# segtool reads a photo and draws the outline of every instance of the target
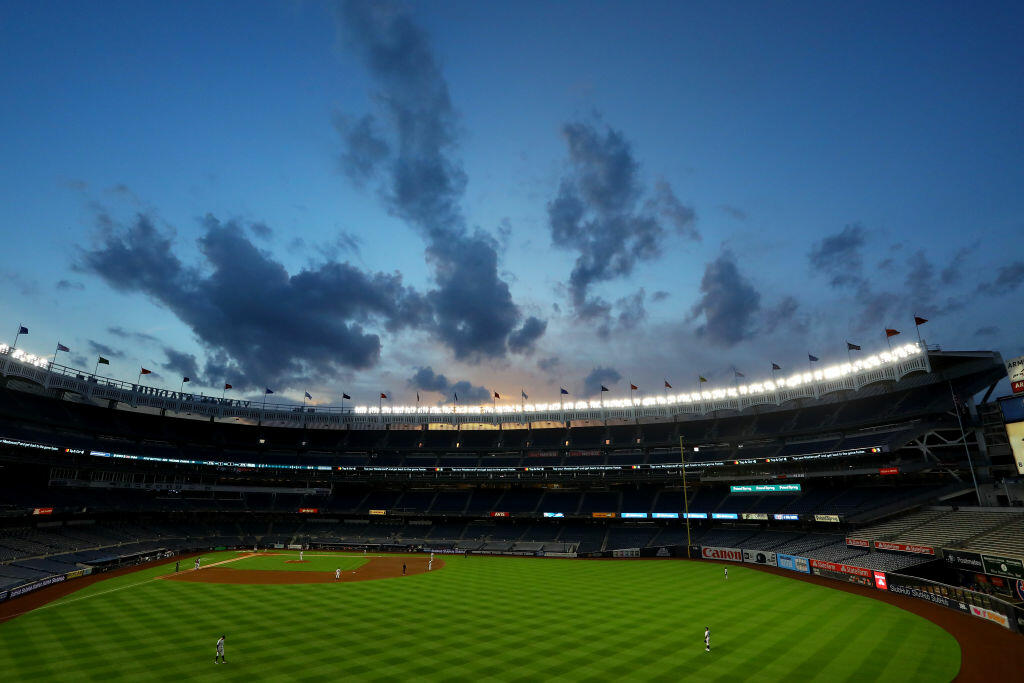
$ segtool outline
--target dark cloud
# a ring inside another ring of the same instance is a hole
[[[964,247],[957,250],[954,254],[949,264],[941,270],[940,280],[943,285],[951,285],[959,282],[962,278],[964,272],[966,260],[976,250],[972,247]]]
[[[129,331],[119,326],[107,327],[107,332],[122,339],[127,339],[142,342],[159,342],[159,340],[156,336],[146,333]]]
[[[555,356],[542,358],[537,361],[537,367],[541,370],[547,373],[554,372],[559,366],[561,362],[559,357]]]
[[[691,309],[690,320],[703,317],[704,322],[696,329],[697,335],[718,346],[730,347],[752,336],[756,315],[760,309],[761,296],[747,279],[740,274],[731,251],[725,250],[716,260],[708,263],[700,285],[701,298]]]
[[[453,402],[456,393],[460,403],[485,403],[491,401],[492,395],[488,389],[482,386],[475,386],[464,380],[451,383],[445,375],[436,373],[428,366],[418,368],[414,375],[407,382],[413,389],[438,393],[443,395],[442,403]]]
[[[995,336],[999,334],[1000,328],[996,326],[981,326],[973,332],[974,336]]]
[[[653,293],[651,297],[652,301],[659,302],[667,299],[671,296],[670,292],[663,290],[658,290]]]
[[[363,59],[374,80],[381,117],[366,117],[339,127],[344,143],[342,163],[350,175],[366,180],[376,178],[387,209],[421,232],[427,244],[426,259],[433,268],[437,288],[427,293],[435,318],[434,335],[452,350],[457,359],[475,361],[485,357],[502,357],[509,351],[509,338],[517,328],[521,315],[504,280],[499,277],[497,243],[483,231],[468,231],[460,207],[467,179],[455,155],[457,120],[447,86],[425,34],[412,20],[406,9],[395,4],[351,0],[341,3],[341,19],[353,47]]]
[[[583,397],[595,396],[601,394],[601,386],[603,385],[611,389],[614,384],[620,381],[622,377],[620,373],[613,368],[607,367],[596,367],[583,379]]]
[[[667,222],[684,239],[699,240],[695,212],[677,199],[667,183],[659,182],[646,201],[637,176],[638,168],[630,145],[621,133],[611,128],[602,131],[588,123],[568,123],[561,128],[568,147],[571,171],[561,181],[557,195],[548,205],[548,217],[553,245],[578,253],[569,281],[569,291],[576,314],[583,319],[591,318],[606,304],[590,296],[589,289],[593,284],[629,275],[637,263],[659,257],[666,232],[663,222]]]
[[[73,353],[69,355],[71,366],[78,368],[87,369],[89,362],[84,355]]]
[[[770,334],[779,329],[789,332],[805,332],[808,328],[807,322],[798,316],[799,304],[793,296],[786,296],[774,307],[764,310],[762,315],[763,323],[761,330],[766,334]]]
[[[71,290],[80,291],[84,289],[84,285],[82,283],[75,281],[70,281],[65,279],[61,279],[55,284],[56,289],[62,291],[69,291]]]
[[[115,358],[119,359],[125,357],[124,352],[93,340],[87,340],[87,346],[92,353],[108,358]]]
[[[521,327],[510,334],[508,340],[509,349],[514,353],[528,353],[533,351],[537,340],[546,332],[547,322],[531,315],[530,317],[526,319]]]
[[[381,345],[375,326],[391,331],[428,324],[428,307],[423,297],[403,285],[399,274],[365,273],[347,263],[330,262],[292,274],[246,239],[244,227],[233,222],[223,223],[209,215],[202,221],[203,233],[197,242],[205,261],[204,268],[187,267],[175,255],[171,236],[157,229],[150,218],[140,214],[129,227],[107,231],[95,248],[81,252],[78,268],[98,275],[111,286],[122,291],[143,293],[178,316],[212,352],[223,352],[223,366],[210,368],[209,377],[231,376],[237,386],[293,379],[315,370],[321,373],[340,368],[369,368],[379,360]],[[126,337],[139,336],[114,327],[110,332]]]
[[[980,284],[977,288],[978,293],[990,295],[999,295],[1014,292],[1024,281],[1024,261],[1015,261],[1006,265],[1000,267],[994,280]]]
[[[167,357],[167,361],[162,366],[168,371],[181,376],[190,378],[191,383],[199,381],[199,368],[197,359],[194,355],[178,351],[168,347],[164,347],[164,352]]]
[[[274,233],[272,229],[264,223],[260,222],[254,222],[248,226],[253,235],[258,238],[265,240],[268,240],[272,238]]]
[[[746,221],[748,217],[747,212],[732,205],[724,204],[717,207],[725,213],[736,220],[741,221]]]
[[[831,286],[835,288],[851,285],[857,286],[863,283],[861,272],[863,263],[861,251],[865,241],[865,229],[859,224],[852,224],[844,227],[841,232],[827,237],[813,246],[809,254],[809,259],[812,269],[829,277]]]

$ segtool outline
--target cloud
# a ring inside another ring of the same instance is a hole
[[[159,339],[155,336],[147,333],[135,332],[129,331],[119,326],[107,327],[107,332],[122,339],[128,339],[145,343],[154,342],[159,342]]]
[[[531,315],[530,317],[526,319],[521,327],[509,335],[508,342],[510,351],[517,353],[528,353],[533,351],[537,340],[546,332],[547,322]]]
[[[807,331],[808,325],[806,321],[800,319],[797,315],[799,308],[799,304],[793,296],[786,296],[774,307],[764,310],[762,317],[763,321],[762,332],[769,335],[777,329],[783,329],[788,332],[795,332],[802,333]]]
[[[272,238],[274,233],[272,229],[264,223],[260,222],[255,222],[248,225],[249,229],[255,237],[265,240],[268,240]]]
[[[717,207],[729,216],[738,221],[746,221],[748,217],[747,212],[732,205],[724,204]]]
[[[77,268],[97,275],[117,290],[143,293],[175,314],[211,352],[222,352],[222,366],[206,374],[212,377],[230,375],[237,386],[286,381],[315,372],[322,373],[341,368],[370,368],[379,360],[381,345],[378,328],[392,331],[429,324],[429,310],[423,297],[403,284],[400,274],[366,273],[346,263],[330,262],[292,274],[249,241],[242,226],[208,216],[201,221],[203,232],[197,243],[205,262],[202,268],[185,266],[174,253],[173,237],[157,229],[149,216],[139,214],[129,226],[105,231],[97,246],[81,252]],[[113,327],[110,332],[125,337],[142,336]]]
[[[948,265],[942,269],[940,276],[940,281],[945,285],[951,285],[959,282],[962,277],[965,267],[966,259],[976,250],[972,247],[964,247],[957,250]]]
[[[552,356],[539,359],[537,362],[537,367],[541,370],[547,373],[552,373],[558,368],[561,362],[559,356]]]
[[[82,283],[75,281],[70,281],[65,279],[61,279],[55,284],[56,289],[62,291],[69,291],[71,290],[80,291],[84,289],[84,285]]]
[[[667,299],[671,296],[670,292],[663,290],[658,290],[653,293],[651,299],[655,302],[659,302]]]
[[[707,263],[700,287],[701,297],[691,310],[690,321],[703,316],[704,322],[696,330],[698,336],[722,347],[730,347],[752,336],[755,317],[760,309],[761,296],[750,282],[739,272],[732,253],[726,249],[716,260]]]
[[[1024,261],[1015,261],[1006,265],[1000,267],[994,280],[977,285],[977,292],[990,295],[999,295],[1014,292],[1024,281]]]
[[[93,340],[87,340],[87,345],[90,351],[93,353],[106,358],[115,358],[120,359],[125,357],[124,352]]]
[[[600,366],[593,369],[583,380],[583,397],[595,396],[600,394],[602,385],[609,388],[622,379],[621,374],[613,368]]]
[[[578,253],[569,281],[569,293],[578,318],[594,318],[595,305],[599,310],[603,302],[591,298],[589,290],[593,284],[630,275],[638,262],[652,260],[660,256],[667,224],[686,240],[700,240],[694,210],[678,201],[667,182],[659,182],[647,199],[637,177],[638,167],[629,144],[620,132],[610,128],[602,130],[588,123],[567,123],[561,129],[568,148],[570,172],[561,179],[557,195],[548,204],[548,218],[552,241],[555,246]]]
[[[460,403],[485,403],[490,401],[492,396],[491,391],[482,386],[475,386],[465,380],[450,382],[446,376],[442,374],[435,373],[431,366],[417,368],[415,373],[407,382],[409,386],[417,390],[438,393],[443,395],[442,403],[453,402],[456,393]]]
[[[365,116],[353,122],[342,117],[339,127],[343,142],[342,164],[351,177],[363,181],[376,179],[382,199],[390,212],[418,230],[426,242],[426,261],[432,266],[436,288],[426,294],[434,314],[434,336],[451,349],[456,359],[472,361],[505,356],[510,349],[510,338],[522,317],[506,282],[499,277],[497,243],[485,231],[468,231],[460,206],[468,178],[455,155],[457,120],[447,85],[425,33],[413,21],[405,9],[395,4],[351,0],[341,3],[341,21],[353,48],[361,57],[374,80],[375,98],[381,109],[380,117]],[[528,349],[530,345],[516,344],[516,348]]]
[[[865,229],[859,224],[849,224],[839,233],[827,237],[813,246],[809,254],[809,259],[812,269],[829,277],[831,286],[835,288],[851,285],[859,285],[864,282],[861,274],[863,261],[861,251],[865,241]]]
[[[974,336],[995,336],[999,334],[1000,328],[996,326],[983,326],[978,328],[973,332]]]
[[[167,361],[162,366],[167,370],[175,374],[190,378],[191,383],[199,380],[199,372],[198,361],[194,355],[180,352],[168,347],[164,347],[164,352],[167,357]]]

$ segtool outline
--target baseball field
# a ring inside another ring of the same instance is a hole
[[[726,581],[720,565],[706,562],[609,560],[589,561],[518,558],[438,556],[430,573],[423,555],[379,557],[307,551],[301,563],[297,553],[251,555],[232,551],[204,555],[198,573],[186,559],[175,577],[173,562],[96,582],[0,624],[0,671],[4,680],[338,680],[546,680],[651,680],[950,681],[960,669],[960,647],[949,633],[922,617],[870,598],[732,564]],[[214,664],[215,641],[226,634],[226,664]],[[710,626],[712,653],[704,652],[704,626]]]

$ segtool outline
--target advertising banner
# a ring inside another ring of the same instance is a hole
[[[826,514],[815,514],[813,518],[817,522],[840,523],[840,518],[838,515]]]
[[[1024,393],[1024,355],[1016,358],[1010,359],[1005,362],[1007,373],[1010,379],[1011,389],[1014,394]]]
[[[370,509],[368,514],[375,516],[383,516],[387,514],[387,509]]]
[[[301,514],[315,514],[319,512],[319,508],[307,507],[300,507],[297,511]]]
[[[943,550],[943,558],[945,563],[952,568],[967,571],[984,573],[984,567],[981,554],[972,552],[959,550]]]
[[[624,519],[628,518],[639,518],[646,519],[649,514],[642,512],[622,512],[619,517]]]
[[[489,517],[509,517],[510,513],[506,511],[493,511],[489,513]]]
[[[53,507],[46,507],[44,508],[34,508],[32,515],[52,515],[53,511]]]
[[[846,546],[869,548],[871,544],[869,540],[861,539],[850,538],[846,538]]]
[[[887,584],[889,592],[919,599],[969,614],[969,606],[964,602],[957,599],[955,595],[951,595],[949,591],[944,591],[934,586],[929,585],[923,582],[916,582],[903,577],[889,574],[887,578]]]
[[[799,515],[794,513],[777,513],[773,515],[773,519],[779,521],[795,521],[799,519]]]
[[[1005,426],[1013,457],[1019,474],[1024,474],[1024,422],[1016,422],[1014,423],[1007,423]]]
[[[542,517],[549,518],[564,518],[564,513],[560,512],[544,512]]]
[[[705,559],[725,560],[739,562],[743,562],[743,550],[736,548],[710,547],[701,546],[701,556]]]
[[[777,566],[775,553],[770,551],[760,550],[751,550],[743,549],[743,562],[771,566]]]
[[[1010,628],[1009,620],[1008,617],[1000,613],[971,605],[970,610],[972,615],[992,621],[999,624],[1005,628]]]
[[[812,558],[810,561],[811,566],[816,569],[822,569],[838,573],[864,577],[872,577],[872,571],[867,569],[851,565],[830,562]]]
[[[1017,579],[1024,579],[1024,563],[1019,559],[983,554],[982,560],[985,573]]]
[[[935,549],[929,546],[880,541],[876,541],[873,546],[877,549],[927,555],[935,555]]]
[[[739,518],[738,513],[712,513],[712,519],[735,520]]]
[[[878,571],[874,571],[873,574],[874,579],[876,588],[883,590],[887,590],[887,585],[886,576],[884,572]]]
[[[592,518],[615,518],[617,513],[612,512],[592,512]]]
[[[879,468],[879,475],[895,475],[899,473],[898,467],[887,467],[885,468]]]
[[[680,515],[675,512],[656,512],[652,513],[652,517],[656,519],[678,519]]]
[[[808,558],[777,553],[776,558],[777,566],[784,569],[809,574],[810,568]]]
[[[742,519],[747,520],[758,520],[765,521],[769,518],[767,513],[742,513]]]
[[[684,513],[683,517],[691,519],[707,519],[707,513]]]
[[[767,484],[765,485],[734,485],[730,487],[730,493],[762,493],[785,492],[801,492],[801,484]]]

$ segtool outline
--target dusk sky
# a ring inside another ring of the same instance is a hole
[[[31,330],[17,346],[50,356],[58,340],[70,347],[57,361],[91,370],[100,354],[112,361],[103,373],[133,381],[142,365],[154,371],[149,383],[174,389],[187,374],[193,390],[217,394],[228,381],[239,398],[273,388],[277,397],[337,405],[345,391],[359,403],[374,403],[382,390],[397,402],[480,401],[499,391],[504,400],[558,400],[560,385],[579,398],[609,387],[613,396],[626,396],[631,381],[646,392],[693,388],[698,373],[728,386],[736,369],[752,381],[769,377],[772,362],[795,370],[813,353],[825,362],[846,360],[846,339],[868,352],[885,350],[884,327],[902,330],[898,342],[915,340],[914,314],[930,319],[920,334],[947,349],[998,350],[1007,358],[1024,354],[1024,7],[1021,3],[347,2],[250,2],[6,2],[0,9],[0,218],[4,240],[0,256],[0,341],[11,343],[20,322]]]

